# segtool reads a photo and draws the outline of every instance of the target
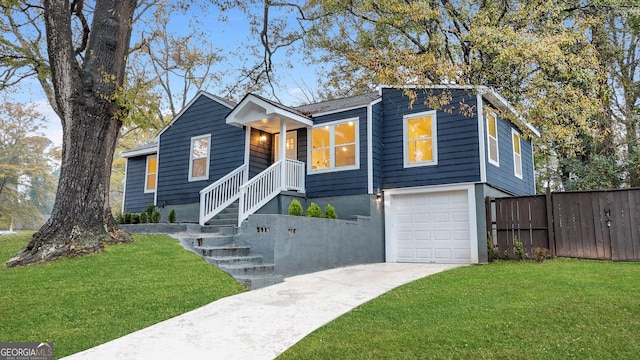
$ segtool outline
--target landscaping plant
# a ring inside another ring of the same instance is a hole
[[[290,205],[288,210],[288,214],[294,216],[302,216],[303,214],[303,208],[301,204],[297,199],[293,199]]]

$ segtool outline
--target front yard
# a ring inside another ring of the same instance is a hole
[[[54,341],[55,357],[62,357],[100,344],[207,304],[220,298],[243,292],[244,288],[232,278],[191,252],[182,250],[177,240],[166,236],[152,235],[134,235],[135,243],[124,245],[108,246],[104,253],[57,261],[49,264],[12,268],[0,267],[0,342],[33,342]],[[31,234],[22,232],[15,235],[0,235],[0,263],[4,263],[26,245]]]
[[[620,263],[565,259],[555,259],[540,264],[532,262],[502,262],[458,268],[431,276],[396,289],[368,303],[314,332],[282,355],[283,359],[637,359],[640,353],[640,263]]]

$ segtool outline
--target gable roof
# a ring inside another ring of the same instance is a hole
[[[254,128],[271,133],[275,133],[280,131],[281,120],[284,120],[288,129],[312,126],[313,122],[310,117],[295,109],[281,104],[252,93],[248,93],[226,117],[226,123],[235,126],[243,126],[248,125]]]
[[[160,131],[156,137],[156,142],[160,136],[178,120],[186,110],[190,108],[192,104],[196,102],[202,95],[230,109],[230,110],[237,106],[235,102],[209,93],[204,91],[200,90],[180,111],[171,121],[168,125],[167,125]]]
[[[541,135],[538,129],[524,119],[516,109],[512,107],[510,103],[490,87],[481,85],[433,85],[417,86],[413,85],[405,86],[392,86],[386,85],[379,88],[382,92],[382,88],[399,89],[405,88],[418,89],[454,89],[473,90],[480,94],[481,96],[498,109],[512,113],[519,122],[514,125],[524,127],[530,130],[535,136],[540,137]]]
[[[366,106],[377,99],[381,97],[380,92],[369,92],[369,93],[325,101],[295,107],[295,109],[304,114],[311,115],[316,115],[323,113],[352,108],[356,108]]]

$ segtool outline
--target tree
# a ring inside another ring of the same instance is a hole
[[[45,0],[44,7],[40,10],[45,22],[47,52],[55,109],[62,122],[63,138],[61,168],[56,199],[50,219],[31,239],[24,250],[5,263],[7,267],[51,260],[61,256],[71,256],[101,251],[105,243],[129,242],[132,238],[118,227],[111,213],[108,200],[112,161],[117,139],[126,111],[121,100],[125,75],[125,68],[131,36],[133,18],[137,0],[112,0],[98,1],[93,8],[91,26],[87,18],[83,1]],[[80,34],[74,40],[73,34]]]
[[[56,181],[52,173],[56,157],[56,149],[51,146],[51,142],[39,132],[43,124],[42,116],[30,106],[5,102],[0,102],[0,228],[8,228],[12,221],[28,227],[34,227],[43,225],[43,214],[50,213]]]

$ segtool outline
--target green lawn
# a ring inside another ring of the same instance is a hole
[[[102,253],[81,257],[61,260],[48,264],[14,268],[0,267],[0,342],[29,342],[50,341],[54,342],[56,357],[62,357],[97,345],[191,310],[221,298],[244,291],[243,286],[193,253],[183,250],[176,239],[157,235],[134,235],[135,242],[131,244],[110,246]],[[0,263],[5,262],[25,246],[31,233],[20,233],[16,235],[0,235]]]
[[[369,302],[311,334],[281,356],[282,359],[638,359],[640,355],[640,263],[624,263],[563,259],[555,259],[540,264],[531,262],[500,262],[454,269],[408,284]]]

